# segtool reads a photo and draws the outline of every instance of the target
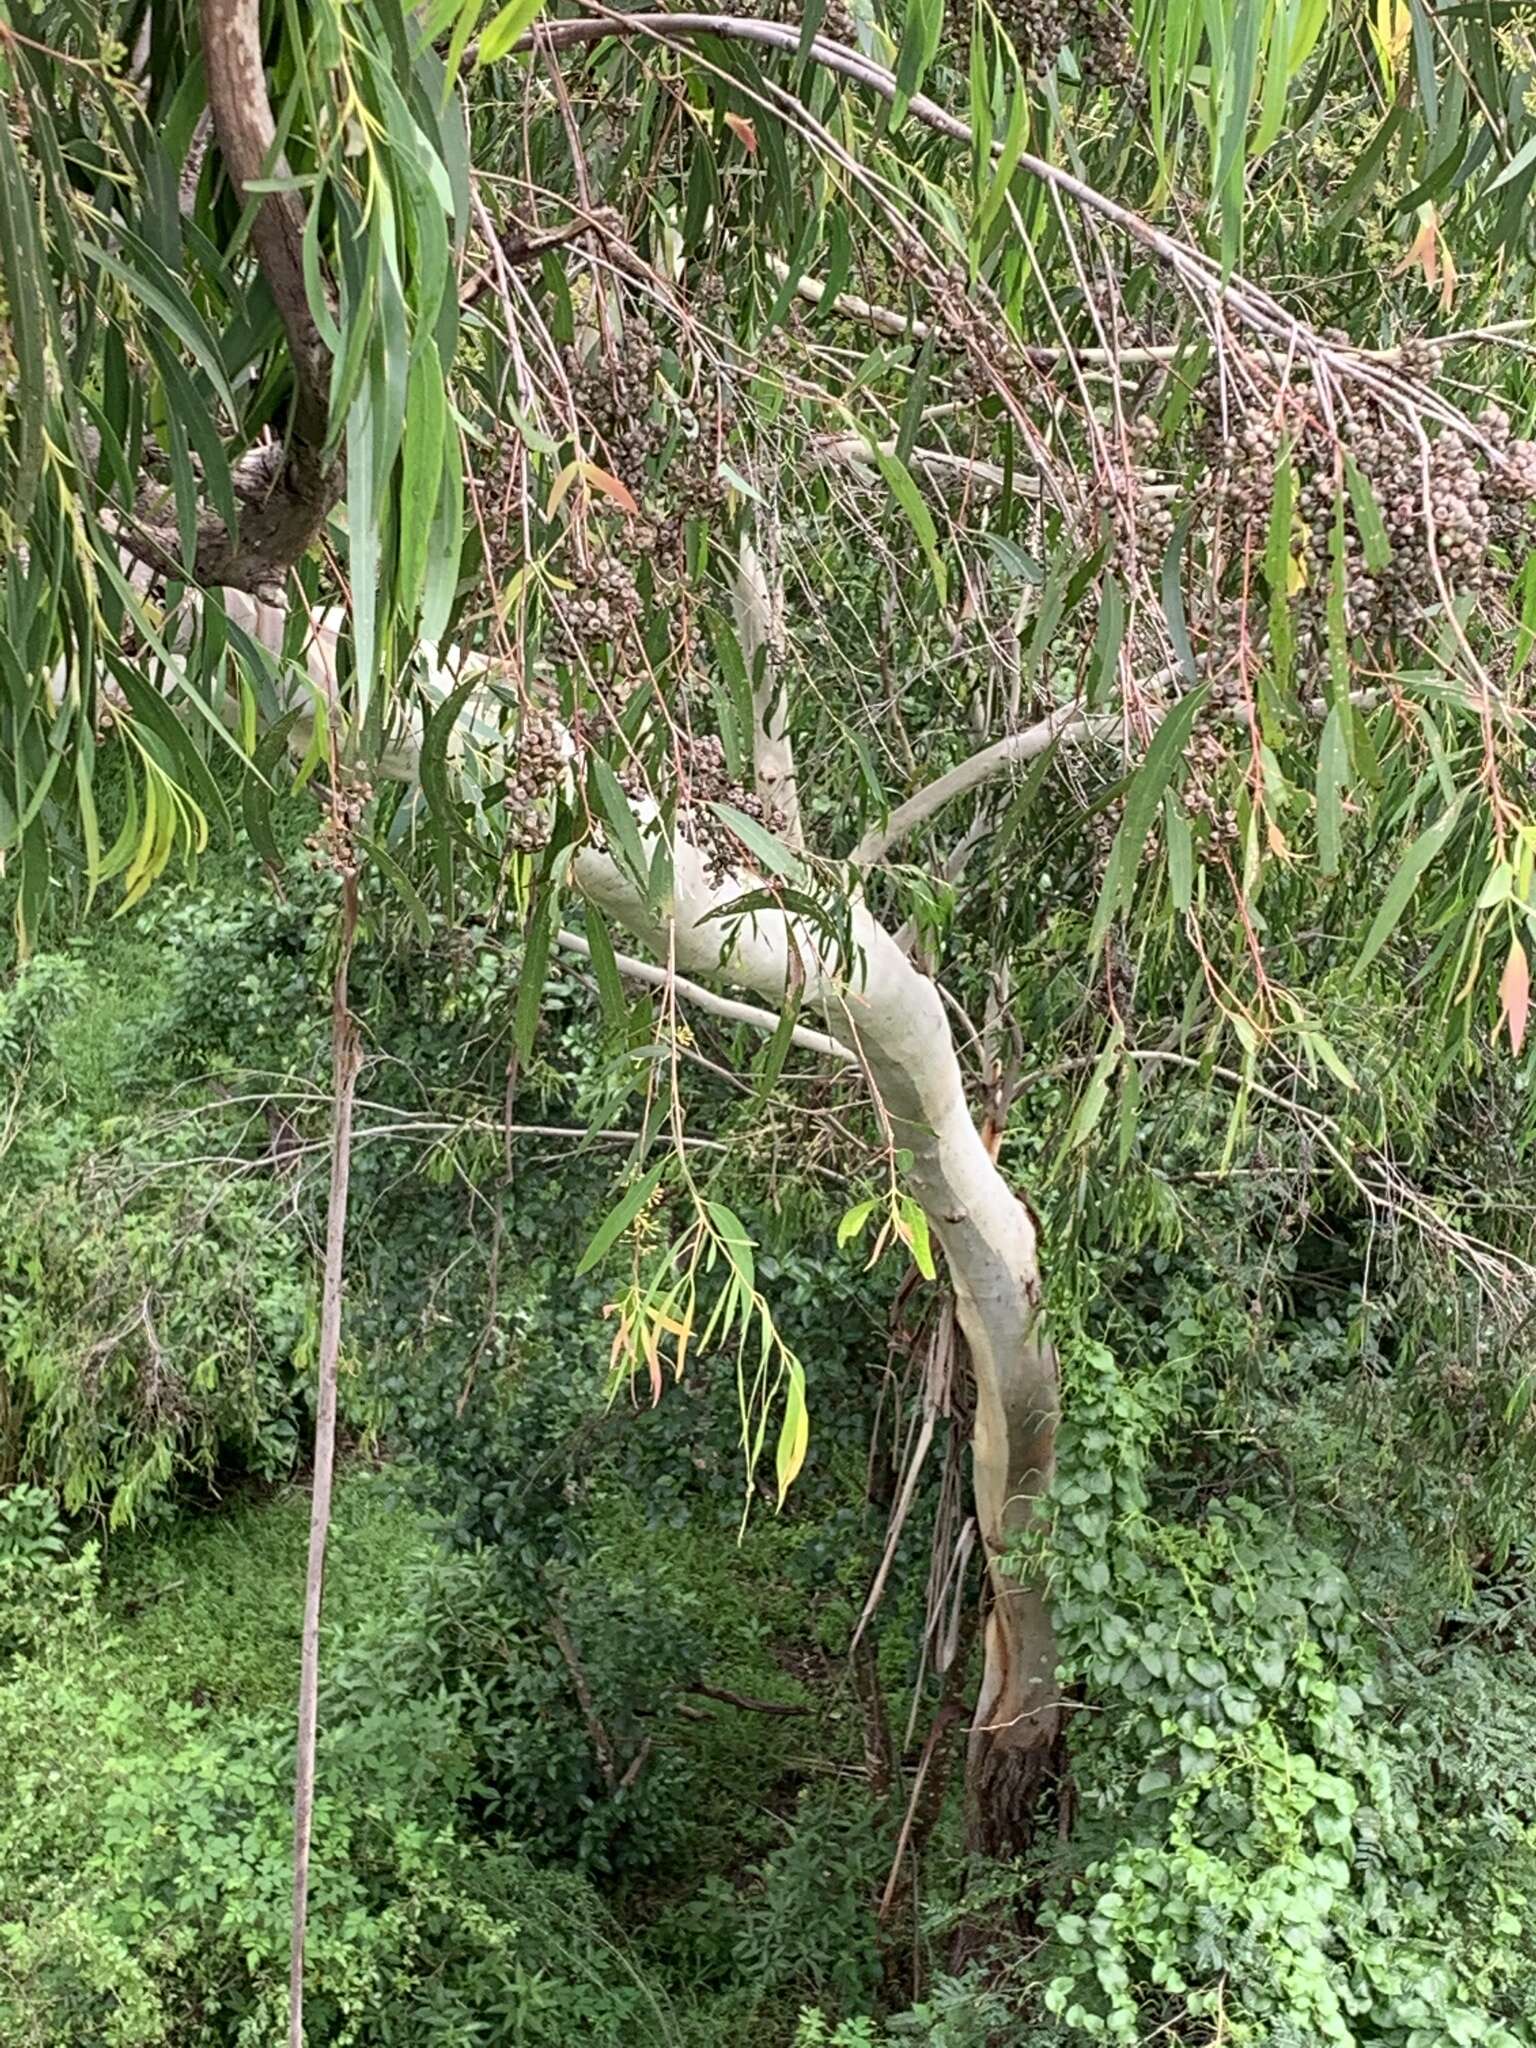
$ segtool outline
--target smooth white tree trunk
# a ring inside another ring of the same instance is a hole
[[[742,873],[713,881],[696,849],[681,840],[673,845],[675,884],[670,917],[653,915],[627,873],[606,853],[586,847],[573,860],[578,891],[682,972],[724,979],[778,1008],[792,982],[791,953],[797,954],[804,1001],[863,1062],[891,1147],[912,1154],[903,1185],[921,1203],[947,1262],[975,1378],[973,1477],[976,1512],[991,1575],[985,1666],[969,1747],[973,1833],[985,1850],[1007,1850],[1025,1840],[1041,1777],[1052,1765],[1061,1726],[1054,1640],[1042,1586],[1004,1568],[1012,1540],[1035,1514],[1051,1474],[1059,1395],[1054,1355],[1042,1335],[1036,1234],[1029,1212],[999,1172],[971,1117],[945,1009],[935,985],[912,966],[889,933],[861,906],[852,910],[855,959],[831,958],[824,934],[783,913],[758,911],[739,921],[714,915],[759,882]]]

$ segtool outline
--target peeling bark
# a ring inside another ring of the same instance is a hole
[[[803,971],[803,999],[861,1059],[893,1147],[912,1152],[906,1186],[921,1203],[947,1262],[977,1388],[972,1451],[976,1517],[987,1555],[990,1594],[983,1678],[970,1738],[968,1769],[976,1846],[995,1854],[1017,1849],[1028,1839],[1041,1786],[1055,1765],[1062,1726],[1053,1631],[1042,1585],[1019,1580],[1003,1567],[1012,1543],[1036,1515],[1052,1471],[1058,1399],[1056,1359],[1042,1336],[1036,1234],[1030,1215],[1002,1177],[970,1115],[949,1026],[938,992],[861,905],[852,910],[855,961],[833,960],[820,935],[794,916],[761,912],[732,928],[715,915],[755,883],[748,875],[713,881],[696,849],[681,840],[673,845],[675,885],[671,919],[665,925],[649,912],[635,885],[609,856],[589,847],[576,854],[574,882],[604,913],[691,973],[719,975],[779,1006],[790,984],[792,951]]]
[[[784,642],[781,587],[779,582],[776,515],[765,512],[768,561],[764,562],[749,537],[743,537],[733,595],[737,635],[752,684],[754,773],[756,790],[776,820],[780,836],[795,851],[803,850],[804,842],[793,749],[788,730],[789,704],[783,673]]]

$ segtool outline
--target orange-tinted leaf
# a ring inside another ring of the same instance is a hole
[[[640,508],[630,490],[617,478],[596,464],[585,460],[581,465],[582,473],[588,483],[620,506],[624,511],[632,516],[637,516]]]
[[[758,143],[754,125],[750,119],[733,112],[727,112],[724,118],[726,124],[741,142],[749,155],[756,155]]]
[[[1518,1055],[1522,1048],[1529,1018],[1530,1004],[1530,969],[1528,959],[1520,940],[1516,938],[1512,941],[1510,953],[1502,975],[1499,988],[1502,1017],[1507,1027],[1512,1051]]]
[[[581,471],[581,464],[572,461],[564,467],[554,481],[544,515],[547,520],[552,520]]]
[[[1417,265],[1421,270],[1426,284],[1433,288],[1437,282],[1439,266],[1437,221],[1433,207],[1425,208],[1423,222],[1405,254],[1393,268],[1393,274],[1397,275]]]

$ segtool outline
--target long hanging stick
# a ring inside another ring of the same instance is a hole
[[[318,1388],[310,1528],[303,1623],[294,1800],[294,1841],[288,2048],[304,2048],[303,2001],[311,1834],[315,1783],[320,1622],[326,1549],[332,1500],[344,1262],[355,1087],[360,1059],[360,1036],[349,1004],[348,977],[358,917],[357,874],[349,846],[335,849],[342,876],[342,914],[332,993],[332,1140],[318,1363]],[[333,823],[343,831],[346,797],[333,786]]]

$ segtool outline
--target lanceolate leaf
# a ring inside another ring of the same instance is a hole
[[[1111,849],[1090,936],[1090,946],[1096,951],[1117,912],[1130,904],[1143,849],[1167,785],[1182,754],[1194,722],[1209,692],[1206,685],[1185,694],[1158,726],[1146,755],[1127,789],[1123,817]]]
[[[518,986],[513,1019],[513,1042],[519,1061],[526,1062],[531,1052],[538,1022],[551,943],[552,903],[546,891],[536,897],[525,926],[523,952],[518,975]]]
[[[1191,507],[1180,518],[1169,541],[1162,566],[1161,583],[1162,607],[1181,672],[1186,682],[1192,686],[1198,675],[1186,618],[1183,593],[1183,558],[1196,509]]]
[[[613,945],[605,921],[594,906],[588,904],[584,918],[584,930],[590,950],[592,966],[605,1019],[616,1041],[622,1043],[628,1033],[629,1013]]]
[[[544,0],[511,0],[511,4],[502,8],[488,24],[479,41],[478,60],[481,65],[488,65],[506,55],[542,12]]]
[[[650,869],[629,800],[608,762],[595,754],[589,764],[589,782],[597,810],[611,838],[611,847],[644,895],[648,890]]]
[[[1342,820],[1342,792],[1348,780],[1348,744],[1343,722],[1351,715],[1350,707],[1335,703],[1328,712],[1320,742],[1317,775],[1317,827],[1320,868],[1325,878],[1337,875],[1340,859]]]
[[[805,872],[803,863],[777,838],[757,822],[728,803],[716,802],[710,807],[769,871],[792,880],[802,880]]]
[[[787,1493],[803,1466],[809,1444],[809,1423],[804,1370],[797,1358],[787,1352],[784,1356],[785,1382],[783,1396],[784,1409],[776,1451],[776,1474],[778,1489],[778,1505],[782,1506]]]
[[[579,1277],[596,1265],[636,1218],[660,1182],[671,1162],[665,1155],[629,1188],[618,1204],[605,1216],[575,1268],[575,1276]]]
[[[930,566],[939,603],[944,605],[947,595],[947,572],[939,552],[937,531],[932,515],[906,465],[881,447],[872,443],[872,452],[883,477],[909,520]]]
[[[448,763],[450,746],[458,731],[459,715],[473,692],[483,686],[483,678],[473,673],[460,681],[427,720],[419,757],[419,776],[435,821],[444,831],[467,837],[461,819],[462,808],[450,784]]]
[[[438,502],[443,486],[444,451],[449,425],[442,368],[433,339],[423,341],[411,366],[407,392],[400,495],[400,524],[395,597],[404,617],[413,619],[425,584]]]
[[[10,501],[5,509],[19,531],[28,523],[42,472],[47,395],[46,334],[40,292],[43,269],[39,256],[34,209],[7,120],[0,119],[0,281],[9,322],[15,381],[11,404],[6,408],[15,438],[13,462],[8,482]]]
[[[943,0],[907,0],[907,9],[896,68],[896,94],[892,106],[892,120],[898,124],[905,114],[910,97],[918,88],[939,46],[944,20]]]
[[[1362,971],[1375,957],[1395,929],[1426,870],[1443,848],[1459,818],[1460,802],[1459,798],[1443,812],[1440,818],[1416,839],[1404,858],[1385,895],[1356,964],[1356,972]]]
[[[1514,937],[1499,986],[1501,1013],[1507,1032],[1511,1050],[1517,1056],[1522,1050],[1529,1018],[1531,994],[1531,978],[1528,956],[1520,938]]]

